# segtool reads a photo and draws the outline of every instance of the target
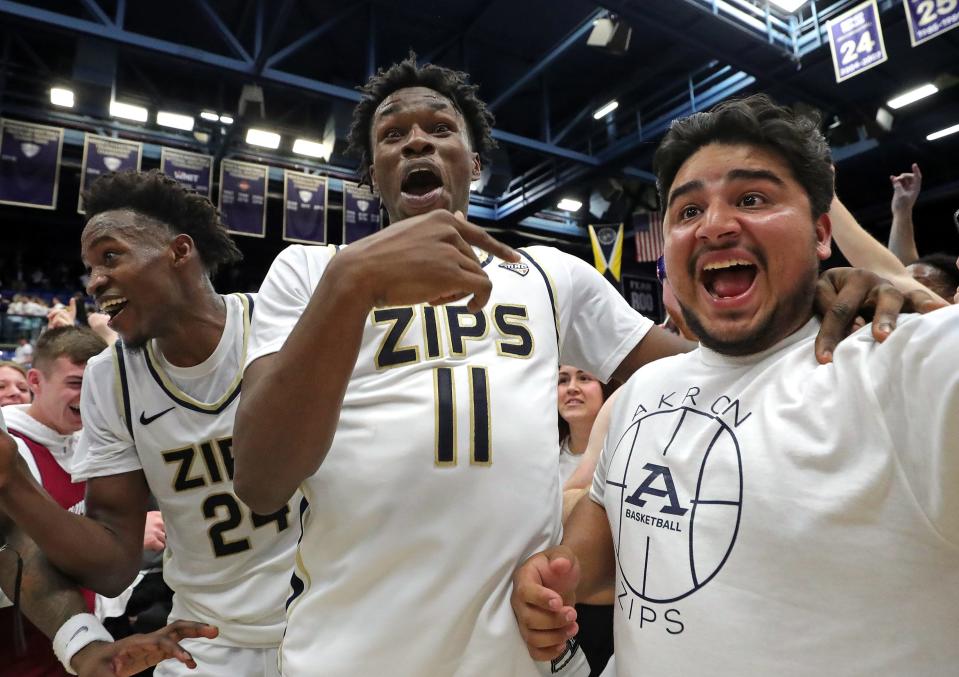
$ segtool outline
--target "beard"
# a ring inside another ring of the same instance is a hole
[[[772,346],[802,326],[812,315],[813,305],[818,277],[818,265],[813,265],[789,294],[780,298],[771,311],[756,327],[745,334],[738,334],[734,336],[724,336],[711,330],[690,310],[680,302],[681,311],[688,327],[699,339],[703,345],[718,353],[733,356],[743,356],[758,353]]]

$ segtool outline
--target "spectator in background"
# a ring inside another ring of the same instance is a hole
[[[615,386],[603,383],[590,373],[570,365],[560,365],[557,392],[559,417],[558,421],[560,452],[560,479],[565,483],[576,469],[586,448],[595,418],[607,397],[615,390]]]
[[[15,350],[14,354],[13,361],[25,367],[29,367],[32,365],[34,348],[26,336],[21,336],[18,340],[18,345]]]
[[[891,203],[892,223],[888,247],[899,259],[905,265],[909,265],[917,260],[919,256],[915,241],[913,217],[912,213],[921,189],[922,175],[918,165],[914,162],[910,172],[889,176],[893,189],[893,195]]]
[[[947,300],[952,300],[959,286],[959,269],[955,255],[940,252],[923,256],[908,265],[906,269],[913,278]]]
[[[27,372],[22,365],[11,361],[0,361],[0,406],[5,406],[9,404],[30,404],[31,398],[27,377]]]
[[[64,326],[87,326],[110,346],[116,342],[118,334],[109,327],[109,314],[97,312],[88,314],[80,292],[70,299],[69,304],[58,309],[51,309],[47,314],[48,323],[46,329],[51,329]]]

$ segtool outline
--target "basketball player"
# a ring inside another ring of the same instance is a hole
[[[798,116],[760,95],[724,104],[674,123],[654,156],[664,215],[666,267],[685,319],[702,342],[696,351],[645,366],[621,389],[589,498],[579,503],[567,523],[562,545],[533,556],[515,573],[513,607],[532,656],[544,661],[560,653],[572,626],[565,616],[576,597],[615,582],[615,645],[617,674],[802,675],[951,675],[959,661],[959,493],[959,354],[959,309],[950,307],[902,320],[896,332],[880,345],[864,327],[841,344],[829,366],[816,363],[810,349],[818,326],[811,300],[819,262],[829,256],[831,223],[827,212],[833,192],[829,149],[815,122]]]
[[[215,637],[215,627],[186,621],[178,621],[156,632],[145,635],[137,634],[115,642],[96,617],[87,612],[87,601],[79,590],[41,556],[35,544],[0,512],[0,589],[14,600],[19,594],[21,609],[31,622],[53,640],[65,668],[82,677],[110,677],[134,674],[150,667],[167,658],[176,658],[189,667],[195,667],[191,655],[176,643],[183,637]],[[0,412],[0,465],[7,470],[0,474],[0,485],[7,482],[10,474],[23,473],[25,477],[30,477],[30,470],[19,453],[16,442],[7,432],[3,416]],[[10,639],[11,654],[5,656],[0,673],[17,659],[15,645],[20,632],[15,623],[3,626],[3,632],[12,634],[2,639],[5,645]],[[47,667],[44,672],[27,671],[29,675],[54,675]]]
[[[686,346],[631,310],[620,295],[588,264],[551,248],[533,247],[515,253],[466,220],[470,182],[480,176],[480,156],[489,149],[491,116],[463,75],[435,66],[418,67],[412,57],[371,78],[354,113],[351,137],[390,216],[392,226],[347,248],[292,246],[279,255],[261,288],[236,430],[237,494],[255,510],[267,513],[283,506],[301,484],[305,498],[298,516],[303,527],[281,655],[282,674],[338,677],[385,674],[404,676],[588,674],[588,668],[569,631],[564,655],[537,665],[527,655],[508,604],[512,569],[532,552],[557,542],[561,534],[555,391],[557,364],[574,364],[604,380],[627,377],[638,366]]]
[[[187,644],[204,675],[273,675],[276,670],[276,649],[283,631],[283,602],[288,593],[295,533],[286,504],[266,515],[253,514],[236,500],[233,491],[232,432],[253,305],[250,295],[217,295],[210,280],[217,268],[241,257],[209,201],[188,191],[160,173],[120,173],[95,182],[84,201],[89,219],[82,235],[81,254],[90,274],[89,290],[122,340],[89,362],[81,399],[84,427],[73,477],[87,480],[87,520],[51,510],[42,496],[25,488],[4,491],[0,503],[17,507],[10,512],[57,566],[84,585],[104,594],[116,594],[133,579],[139,566],[142,539],[132,540],[142,529],[148,493],[155,495],[165,520],[167,538],[163,577],[175,592],[171,617],[196,619],[219,626],[217,641]],[[181,674],[181,668],[171,662],[158,667],[157,676]]]

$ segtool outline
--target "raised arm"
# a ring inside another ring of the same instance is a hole
[[[914,162],[911,167],[912,171],[889,177],[893,188],[893,196],[891,201],[892,223],[889,241],[889,249],[904,265],[908,265],[916,261],[919,257],[915,239],[913,217],[913,210],[921,189],[922,175],[918,165]]]
[[[332,258],[293,329],[278,352],[258,358],[247,367],[234,430],[235,491],[257,513],[269,514],[283,506],[303,480],[317,471],[331,446],[346,389],[357,359],[367,318],[373,307],[452,302],[473,295],[467,307],[476,312],[489,298],[491,286],[470,245],[476,246],[506,260],[517,261],[516,253],[459,215],[440,210],[407,219],[344,249]],[[260,305],[276,284],[269,277],[260,292]]]

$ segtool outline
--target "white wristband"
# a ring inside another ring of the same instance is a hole
[[[73,616],[60,627],[53,640],[53,649],[55,654],[69,674],[76,675],[76,671],[71,665],[71,661],[74,655],[89,644],[96,641],[113,642],[113,638],[96,616],[88,613],[81,613]]]

